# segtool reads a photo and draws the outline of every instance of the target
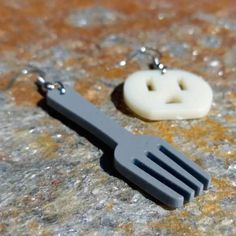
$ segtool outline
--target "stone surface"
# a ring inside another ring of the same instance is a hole
[[[236,229],[236,71],[235,49],[236,45],[236,9],[234,0],[202,1],[128,0],[124,1],[52,0],[1,0],[0,5],[0,89],[0,235],[7,235],[236,235]],[[153,201],[133,187],[128,185],[115,171],[112,166],[112,154],[84,132],[56,115],[45,106],[39,93],[29,77],[20,78],[9,91],[3,91],[7,84],[17,71],[27,63],[38,66],[46,71],[49,79],[63,81],[73,86],[84,96],[132,132],[136,133],[158,135],[180,149],[190,158],[212,174],[212,185],[209,190],[181,209],[172,211]],[[138,58],[125,67],[120,68],[115,66],[118,61],[123,59],[131,50],[142,45],[155,47],[163,51],[163,63],[171,68],[184,69],[200,75],[208,80],[214,91],[214,103],[208,117],[199,120],[177,121],[145,122],[134,116],[124,104],[122,97],[122,83],[129,74],[139,69],[146,69],[149,62],[148,58]]]

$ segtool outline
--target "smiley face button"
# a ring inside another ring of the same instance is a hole
[[[210,109],[212,101],[213,95],[212,89],[206,81],[198,75],[183,70],[171,69],[165,74],[161,74],[161,72],[157,70],[138,71],[130,75],[125,82],[124,87],[124,100],[128,107],[135,113],[141,117],[150,120],[162,120],[185,119],[199,118],[205,116]]]

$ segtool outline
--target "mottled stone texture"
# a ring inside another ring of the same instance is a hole
[[[0,180],[0,235],[171,235],[236,235],[236,55],[236,9],[235,0],[170,1],[144,0],[102,0],[98,1],[80,0],[0,0]],[[9,91],[4,91],[5,86],[18,70],[29,63],[45,70],[50,80],[60,80],[69,84],[132,132],[158,135],[171,143],[212,174],[212,185],[210,189],[180,209],[170,210],[153,201],[132,186],[128,185],[114,170],[112,164],[112,153],[83,131],[75,127],[47,108],[40,94],[28,77],[21,77]],[[147,68],[148,59],[140,57],[122,69],[114,65],[134,48],[141,45],[153,46],[161,50],[164,54],[163,61],[167,66],[184,69],[201,75],[210,83],[214,91],[214,103],[208,117],[199,120],[179,121],[145,122],[134,116],[126,107],[122,99],[122,84],[129,73],[142,68]]]

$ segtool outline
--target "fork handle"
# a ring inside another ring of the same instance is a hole
[[[55,89],[48,91],[46,96],[47,104],[55,110],[63,115],[75,123],[84,128],[95,136],[102,141],[114,149],[120,140],[124,139],[126,136],[130,136],[132,134],[120,126],[115,121],[111,119],[103,113],[93,105],[82,97],[79,93],[75,91],[69,86],[65,86],[66,92],[65,94],[61,94],[59,90]]]

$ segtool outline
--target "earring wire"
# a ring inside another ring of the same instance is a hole
[[[59,81],[53,83],[46,81],[46,73],[42,70],[36,67],[31,65],[28,65],[24,68],[13,77],[8,84],[5,90],[7,90],[11,89],[16,81],[17,80],[22,76],[25,75],[33,74],[37,75],[36,85],[37,84],[43,91],[54,90],[52,89],[57,89],[59,90],[61,94],[65,94],[66,91],[64,85]]]
[[[153,57],[152,58],[152,64],[154,67],[154,69],[156,69],[160,70],[162,74],[165,74],[167,71],[167,67],[163,65],[160,61],[160,60],[162,56],[161,52],[159,50],[148,47],[145,47],[143,46],[133,52],[130,53],[126,59],[119,62],[119,66],[123,66],[127,65],[127,63],[135,57],[141,54],[149,56]]]

